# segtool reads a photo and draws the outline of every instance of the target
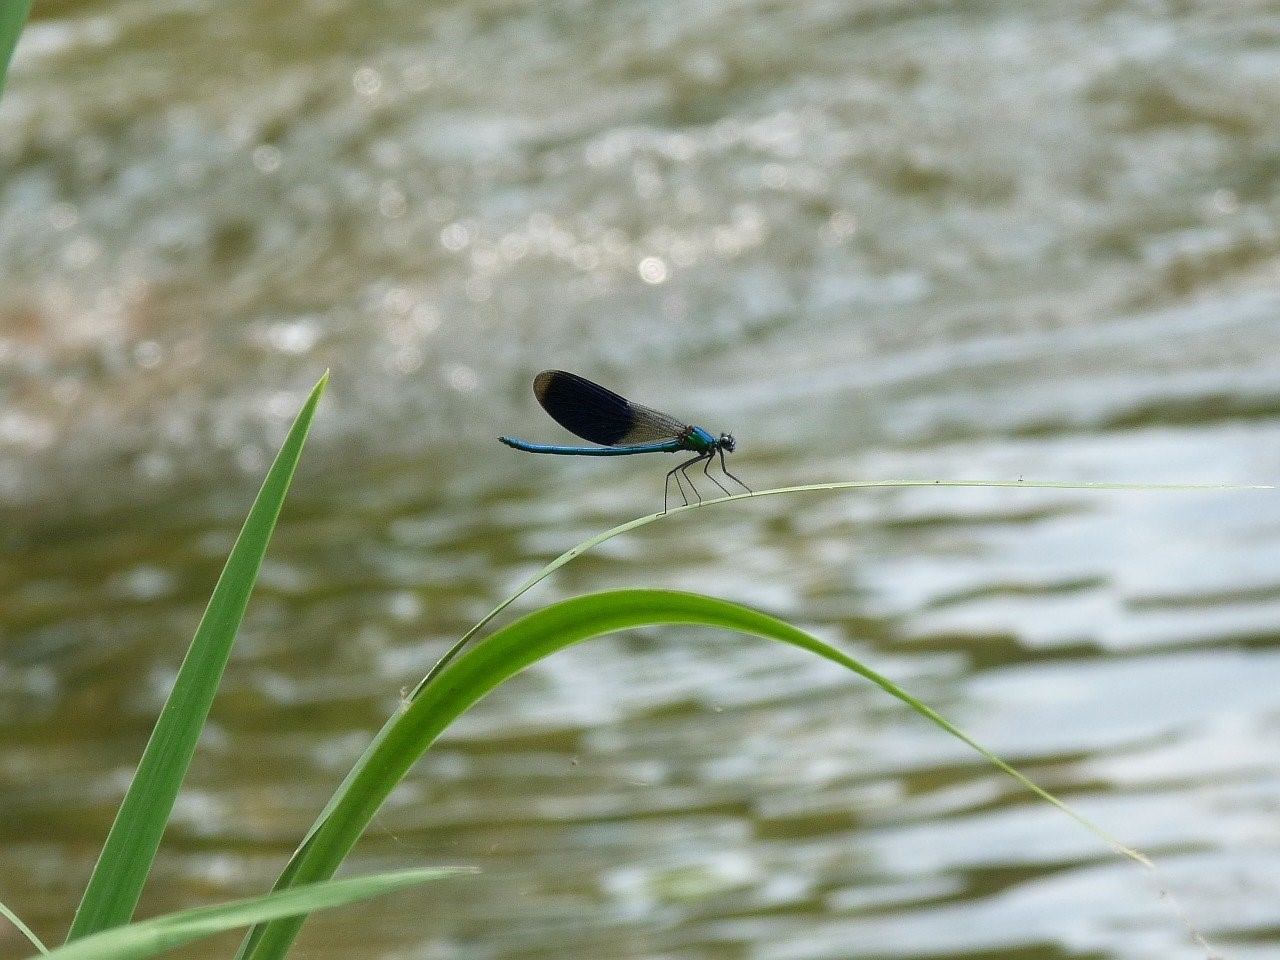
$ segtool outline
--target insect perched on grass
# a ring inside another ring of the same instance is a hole
[[[730,492],[708,471],[712,460],[718,455],[724,475],[749,492],[750,488],[726,469],[725,454],[735,451],[735,441],[732,435],[722,432],[718,438],[702,427],[688,425],[666,414],[635,403],[585,378],[564,371],[550,370],[538,374],[534,381],[535,396],[549,415],[564,428],[583,439],[603,446],[589,447],[542,444],[505,436],[499,438],[500,442],[526,452],[571,456],[621,456],[638,454],[692,452],[694,456],[668,471],[664,485],[664,514],[668,507],[669,486],[673,476],[685,505],[689,503],[681,480],[681,476],[701,503],[701,497],[687,471],[701,461],[704,465],[704,474],[725,493]]]

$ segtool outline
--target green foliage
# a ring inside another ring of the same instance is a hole
[[[454,868],[410,870],[338,880],[298,887],[284,892],[188,910],[111,929],[81,938],[44,955],[45,960],[143,960],[186,943],[238,927],[341,905],[374,897],[428,881],[467,872]]]
[[[0,903],[0,909],[44,955],[62,960],[110,960],[148,957],[203,936],[254,923],[239,953],[241,960],[274,960],[285,955],[308,912],[361,899],[458,872],[454,870],[417,870],[336,881],[330,879],[384,801],[430,744],[465,710],[505,680],[565,647],[611,632],[647,625],[707,626],[772,639],[813,653],[866,678],[981,754],[1028,789],[1087,827],[1120,853],[1149,866],[1145,858],[1116,841],[888,679],[826,643],[782,621],[740,605],[696,594],[651,590],[614,591],[563,601],[524,617],[466,648],[480,630],[514,601],[566,563],[608,539],[647,524],[726,501],[783,494],[873,487],[974,486],[1105,490],[1234,489],[1224,485],[1151,485],[938,481],[884,481],[818,484],[739,495],[633,520],[594,537],[561,554],[471,628],[421,682],[379,732],[322,811],[280,877],[273,894],[129,924],[216,692],[327,378],[326,373],[307,398],[261,488],[223,570],[110,833],[64,945],[50,953],[14,913]],[[0,13],[0,41],[16,38],[22,19],[12,5]]]
[[[159,716],[130,787],[119,810],[68,934],[68,942],[130,921],[220,681],[318,403],[329,378],[327,374],[314,386],[272,465],[227,560],[169,696]]]
[[[1145,863],[1145,858],[1116,841],[888,679],[830,645],[785,622],[741,605],[696,594],[654,590],[624,590],[577,597],[539,610],[499,630],[458,655],[395,714],[356,765],[278,880],[276,890],[331,877],[388,795],[430,745],[455,718],[498,685],[539,660],[576,643],[619,630],[652,625],[687,625],[708,626],[772,639],[808,651],[864,677],[969,746],[1034,793],[1070,815],[1122,853]],[[284,956],[301,926],[304,918],[287,918],[251,930],[239,953],[240,960],[273,960]]]
[[[2,92],[8,67],[19,36],[28,17],[32,0],[0,0],[0,92]]]
[[[900,480],[846,481],[773,488],[723,497],[644,516],[613,527],[570,548],[533,575],[471,627],[445,654],[414,688],[413,697],[427,684],[490,622],[514,602],[561,567],[599,545],[615,537],[655,522],[665,520],[683,513],[733,501],[807,493],[884,488],[909,488],[916,487],[1038,489],[1125,492],[1220,490],[1272,490],[1270,485],[1204,484],[1137,484],[1133,483],[983,480]]]

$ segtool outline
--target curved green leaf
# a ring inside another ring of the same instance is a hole
[[[143,960],[189,942],[239,927],[280,918],[302,915],[315,911],[367,899],[431,880],[473,871],[457,868],[433,868],[410,870],[317,883],[267,895],[184,911],[118,927],[82,938],[42,955],[38,960]]]
[[[1104,492],[1170,492],[1245,490],[1274,490],[1273,485],[1255,484],[1144,484],[1134,483],[982,480],[928,480],[898,479],[892,480],[834,482],[773,488],[711,499],[644,516],[613,527],[570,548],[529,578],[462,635],[415,687],[411,697],[415,697],[476,635],[479,631],[519,598],[562,566],[600,544],[619,535],[680,514],[733,501],[756,499],[770,496],[858,489],[935,487],[956,488],[991,488],[1069,490]]]
[[[0,92],[2,92],[9,63],[19,36],[28,17],[32,0],[1,0],[0,5]]]
[[[220,576],[114,822],[69,931],[68,942],[127,922],[132,917],[224,670],[265,553],[302,450],[317,405],[327,383],[327,372],[311,391],[270,468]]]
[[[528,579],[466,631],[417,684],[408,699],[414,699],[475,637],[489,623],[518,599],[561,567],[609,539],[658,521],[691,511],[709,508],[726,502],[782,495],[859,489],[930,487],[1074,490],[1094,492],[1118,491],[1123,492],[1239,490],[1273,490],[1274,486],[1254,484],[1153,484],[1090,482],[973,480],[891,480],[833,482],[767,489],[708,500],[641,517],[616,526],[583,541],[561,554]],[[312,836],[356,779],[361,768],[378,747],[396,717],[391,717],[378,733],[327,803],[277,881],[277,886],[287,886],[291,881],[295,865]],[[240,957],[246,956],[243,946]]]
[[[440,733],[466,709],[505,680],[552,653],[591,638],[624,629],[661,624],[703,625],[755,635],[786,643],[822,657],[868,679],[974,749],[994,765],[1104,839],[1114,849],[1145,864],[1143,855],[1124,846],[969,737],[926,705],[883,676],[821,640],[778,619],[734,603],[690,593],[652,590],[624,590],[578,597],[541,609],[503,628],[461,653],[388,722],[321,817],[277,884],[278,888],[331,877],[390,792]],[[303,921],[285,918],[254,929],[241,948],[240,957],[261,960],[283,957]]]

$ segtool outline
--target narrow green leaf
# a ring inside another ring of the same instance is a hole
[[[10,921],[42,954],[48,954],[48,949],[35,933],[11,910],[4,904],[0,902],[0,914]]]
[[[42,960],[144,960],[181,945],[234,928],[281,918],[301,915],[370,898],[436,879],[475,871],[456,868],[434,868],[410,870],[338,880],[298,887],[290,890],[213,906],[197,908],[114,928],[76,940],[43,955]]]
[[[710,499],[634,519],[585,540],[566,551],[530,577],[468,630],[428,672],[413,690],[411,698],[416,696],[487,624],[519,598],[562,566],[609,539],[655,522],[728,502],[782,495],[849,490],[934,487],[951,488],[1000,488],[1030,490],[1069,490],[1099,492],[1159,492],[1273,490],[1275,486],[1259,484],[1149,484],[1098,482],[975,480],[936,480],[892,479],[888,480],[834,482],[774,488]]]
[[[0,0],[0,92],[2,92],[9,64],[20,34],[28,17],[32,0]]]
[[[1146,865],[1146,858],[1120,843],[1041,788],[893,682],[830,645],[782,621],[740,605],[696,594],[651,590],[623,590],[570,599],[539,610],[499,630],[459,655],[388,722],[321,817],[278,881],[277,888],[323,880],[333,874],[393,788],[441,732],[466,709],[505,680],[543,658],[573,644],[622,629],[661,624],[706,625],[769,638],[806,650],[863,676],[975,750],[1005,773],[1091,830],[1119,852]],[[302,919],[283,919],[253,929],[238,956],[252,960],[280,960],[301,927]]]
[[[129,789],[120,808],[68,934],[68,942],[126,923],[131,919],[226,664],[269,541],[293,475],[317,405],[327,383],[327,372],[311,391],[271,467],[226,562],[167,701],[160,714]]]
[[[446,653],[410,693],[409,701],[414,700],[453,659],[457,657],[483,628],[518,599],[561,567],[611,538],[655,522],[694,510],[705,509],[726,502],[772,496],[846,490],[925,487],[1076,490],[1090,492],[1120,491],[1125,492],[1180,491],[1272,490],[1274,486],[1263,484],[1160,484],[1039,481],[890,479],[886,480],[833,482],[769,489],[724,497],[634,519],[598,534],[570,548],[533,575],[471,627]],[[399,718],[398,712],[387,721],[331,798],[278,878],[276,889],[283,889],[291,885],[307,857],[314,838],[337,806],[360,779],[361,772],[378,752]],[[265,928],[255,926],[241,947],[236,960],[257,956],[256,949]]]

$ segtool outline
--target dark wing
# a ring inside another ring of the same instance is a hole
[[[567,372],[553,370],[539,373],[534,381],[534,392],[539,402],[550,416],[565,429],[586,440],[608,446],[659,441],[676,437],[687,429],[686,425],[667,415],[629,401],[617,394],[589,380]]]

